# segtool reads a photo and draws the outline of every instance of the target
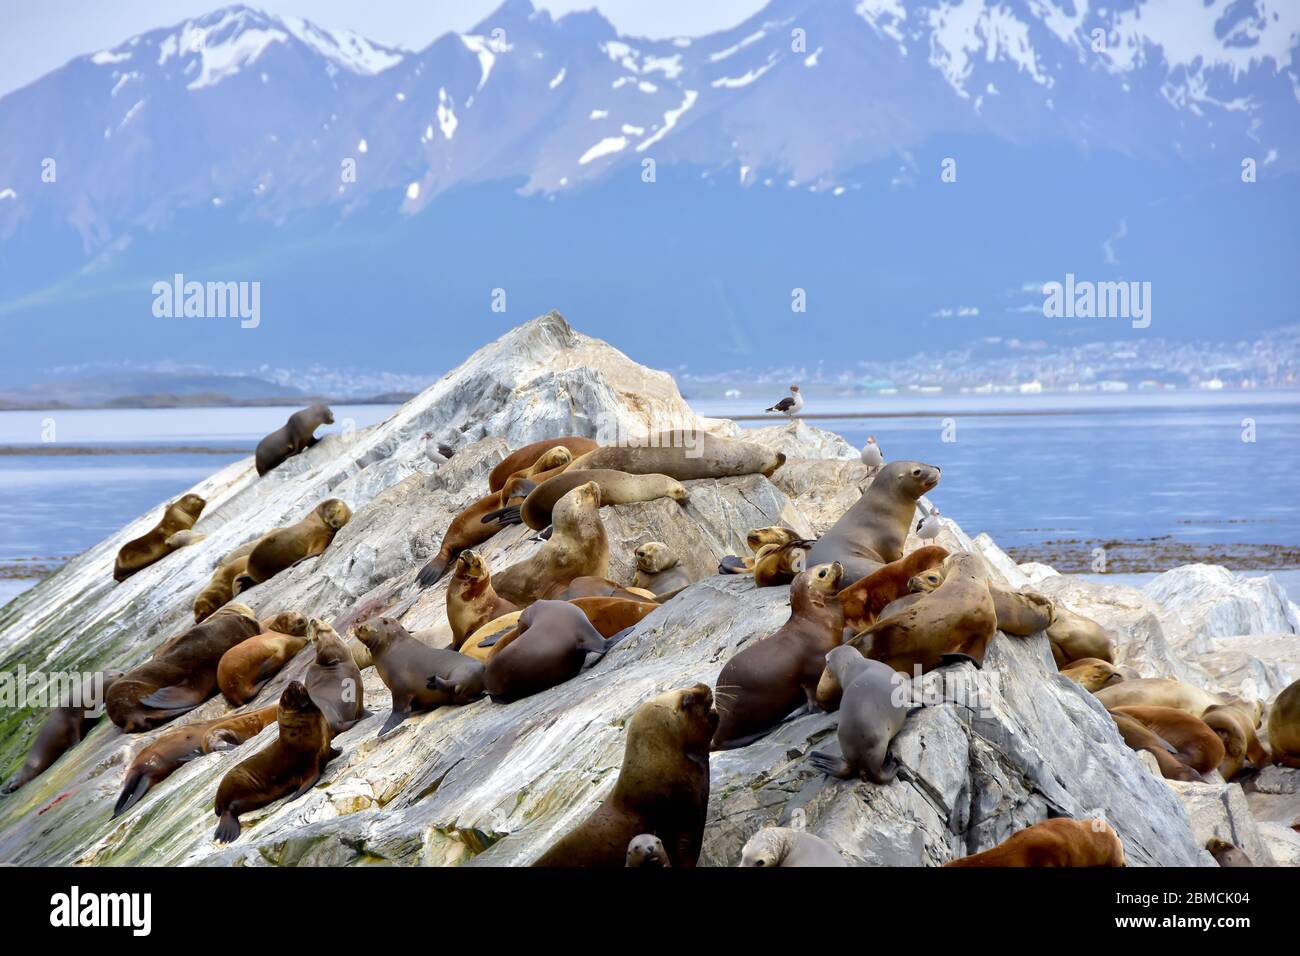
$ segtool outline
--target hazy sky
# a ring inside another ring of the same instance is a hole
[[[52,0],[22,2],[5,2],[0,33],[0,96],[28,83],[77,56],[111,47],[134,35],[208,12],[229,4],[220,0]],[[418,49],[448,30],[465,30],[500,6],[499,0],[256,0],[247,4],[271,13],[302,16],[324,27],[349,28],[380,42]],[[644,36],[698,35],[734,25],[764,6],[764,0],[533,0],[534,6],[548,10],[554,17],[578,9],[599,8],[622,33]]]

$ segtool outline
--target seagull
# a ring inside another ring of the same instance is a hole
[[[768,412],[777,411],[784,413],[788,417],[792,417],[803,408],[804,402],[798,385],[790,385],[791,394],[767,409]]]
[[[454,451],[448,445],[434,441],[432,433],[427,431],[422,437],[425,442],[425,456],[436,465],[440,466],[445,463],[454,455]]]
[[[918,537],[924,540],[932,539],[938,536],[941,529],[941,524],[939,520],[940,514],[939,509],[935,508],[918,522],[916,529],[916,533]]]
[[[869,436],[866,445],[863,446],[861,453],[861,459],[862,463],[872,469],[873,471],[883,465],[884,458],[874,436]]]

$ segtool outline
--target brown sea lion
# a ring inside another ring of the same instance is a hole
[[[769,868],[818,867],[848,867],[847,862],[828,841],[811,833],[787,827],[763,827],[750,837],[742,849],[739,867]]]
[[[192,528],[207,503],[204,498],[196,494],[187,494],[165,506],[163,514],[158,523],[146,534],[124,544],[117,554],[113,574],[114,580],[119,582],[158,561],[182,545],[179,538],[173,540],[174,535]]]
[[[589,481],[567,493],[556,506],[553,515],[553,534],[535,554],[511,566],[494,576],[493,583],[497,592],[503,599],[523,607],[542,597],[557,583],[566,584],[581,576],[607,577],[609,553],[607,536],[599,514],[600,502],[599,486]]]
[[[576,458],[599,447],[598,443],[591,439],[574,436],[567,436],[535,442],[515,450],[493,468],[489,474],[488,487],[490,492],[499,492],[510,477],[533,466],[542,455],[553,448],[562,447],[571,453],[571,458]]]
[[[458,554],[447,593],[446,610],[453,637],[452,648],[458,650],[468,636],[488,622],[505,614],[520,610],[517,606],[499,597],[492,586],[490,570],[486,560],[474,550],[468,549]]]
[[[323,404],[315,404],[291,414],[283,427],[268,434],[258,443],[255,454],[255,465],[258,476],[262,476],[289,458],[315,445],[319,440],[313,432],[322,425],[334,423],[333,413],[329,407]]]
[[[364,689],[360,669],[351,650],[330,624],[320,619],[313,619],[309,622],[307,635],[315,650],[315,657],[304,675],[303,682],[313,700],[325,715],[333,736],[349,729],[367,715],[364,703]]]
[[[949,553],[946,548],[935,545],[926,545],[915,550],[899,559],[886,564],[868,575],[857,579],[840,591],[839,599],[844,610],[845,624],[856,634],[875,622],[887,605],[909,593],[909,583],[915,576],[940,567]]]
[[[1225,748],[1225,755],[1219,769],[1225,780],[1231,781],[1247,763],[1256,768],[1262,768],[1271,762],[1271,758],[1259,740],[1256,731],[1261,713],[1259,706],[1256,702],[1230,698],[1226,703],[1211,706],[1202,713],[1201,718],[1220,738]]]
[[[661,606],[655,602],[627,599],[611,596],[598,596],[570,599],[570,603],[582,610],[595,630],[604,638],[612,638],[617,634],[635,625]]]
[[[265,806],[285,796],[291,801],[306,793],[318,782],[327,764],[342,752],[330,746],[331,734],[327,720],[302,683],[293,680],[284,689],[278,702],[278,737],[266,747],[242,761],[224,775],[218,788],[213,809],[219,821],[213,837],[219,842],[231,842],[240,835],[239,815]]]
[[[1046,631],[1058,669],[1084,658],[1095,658],[1114,664],[1114,652],[1112,640],[1100,624],[1056,602],[1054,620]]]
[[[660,474],[680,481],[760,474],[770,477],[785,461],[784,453],[771,451],[757,444],[717,437],[698,430],[664,431],[647,437],[645,442],[637,445],[603,446],[579,456],[569,467],[569,471],[605,469],[643,475]]]
[[[214,570],[208,583],[195,599],[194,612],[196,623],[200,623],[218,609],[233,599],[234,595],[233,585],[235,579],[246,572],[248,556],[260,541],[260,537],[246,542],[223,557]],[[285,530],[276,527],[273,531]]]
[[[934,488],[939,482],[941,469],[915,461],[894,461],[883,466],[859,499],[814,545],[808,556],[810,565],[838,561],[843,564],[848,581],[858,581],[887,564],[903,557],[903,547],[919,498]]]
[[[686,488],[678,481],[665,475],[651,474],[631,474],[607,469],[581,470],[566,469],[559,473],[548,477],[529,493],[522,505],[502,510],[485,518],[504,523],[520,520],[529,527],[540,531],[551,525],[553,509],[560,498],[576,487],[589,481],[594,481],[600,486],[602,506],[626,504],[648,501],[666,497],[685,504],[689,496]]]
[[[1228,842],[1218,838],[1213,838],[1206,843],[1205,848],[1214,858],[1220,867],[1251,867],[1255,865],[1248,855],[1240,848]]]
[[[763,545],[753,558],[753,575],[756,587],[769,587],[791,584],[797,576],[807,569],[807,554],[812,541],[797,541],[788,545]]]
[[[249,554],[245,573],[256,583],[261,583],[305,559],[319,555],[325,551],[337,533],[352,517],[352,510],[341,499],[331,498],[323,502],[296,524],[272,532],[262,537]]]
[[[649,591],[657,596],[678,591],[692,583],[691,577],[681,565],[677,555],[668,545],[657,541],[649,541],[637,546],[634,552],[636,570],[632,585]]]
[[[656,696],[640,705],[627,724],[624,760],[612,792],[579,826],[556,843],[533,865],[560,867],[597,866],[624,867],[629,843],[640,834],[650,834],[661,840],[673,867],[695,867],[701,847],[709,794],[709,743],[717,724],[712,692],[706,685],[700,684]]]
[[[1113,709],[1119,707],[1145,705],[1175,707],[1201,717],[1209,707],[1227,702],[1224,698],[1171,678],[1137,678],[1101,689],[1094,694],[1106,709]]]
[[[1268,715],[1267,732],[1272,759],[1276,763],[1284,766],[1300,768],[1300,681],[1296,681],[1281,691],[1270,707]]]
[[[237,707],[251,701],[279,670],[295,656],[307,643],[308,620],[297,612],[283,612],[270,627],[230,649],[221,657],[217,670],[218,687],[228,702]]]
[[[217,691],[217,669],[222,656],[236,645],[260,632],[261,626],[248,606],[233,603],[227,605],[203,622],[189,629],[162,654],[133,669],[113,684],[107,694],[107,708],[110,719],[125,732],[134,733],[151,729],[197,707]]]
[[[765,545],[787,545],[803,540],[801,535],[791,529],[779,526],[749,529],[746,538],[750,550],[756,554]],[[721,559],[718,569],[718,574],[752,574],[754,566],[754,558],[730,555]]]
[[[539,598],[545,600],[560,600],[567,601],[581,598],[600,597],[616,597],[629,600],[646,600],[645,593],[626,588],[607,578],[585,575],[566,581],[557,581]]]
[[[482,683],[494,703],[509,703],[551,688],[576,676],[583,668],[589,654],[603,655],[610,645],[595,629],[581,609],[567,602],[542,600],[531,604],[521,614],[513,630],[497,642],[485,665]]]
[[[671,863],[661,840],[652,834],[640,834],[629,841],[626,859],[626,867],[635,868],[661,868],[670,867]]]
[[[1123,843],[1107,822],[1097,819],[1076,820],[1065,818],[1056,818],[1042,821],[1016,833],[992,849],[948,862],[947,867],[1116,867],[1125,865]]]
[[[120,671],[111,670],[85,675],[59,695],[59,703],[49,710],[20,769],[4,786],[0,793],[10,794],[37,777],[55,763],[60,756],[84,739],[103,714],[102,708],[109,688],[124,675]]]
[[[1224,759],[1224,745],[1216,733],[1203,720],[1177,708],[1143,705],[1113,708],[1110,712],[1116,720],[1122,735],[1131,748],[1150,751],[1156,757],[1162,773],[1167,779],[1198,780],[1213,772]],[[1120,720],[1121,716],[1135,721],[1158,738],[1159,742],[1154,749],[1149,741],[1135,743]],[[1195,773],[1185,774],[1167,765],[1167,757],[1174,757],[1180,765]]]
[[[906,677],[886,664],[865,658],[854,648],[839,645],[825,655],[825,668],[833,674],[836,683],[841,689],[837,735],[841,757],[815,750],[810,756],[810,762],[822,772],[839,779],[862,779],[882,785],[892,782],[897,774],[897,764],[888,752],[891,741],[902,729],[910,708],[911,698]]]
[[[989,590],[994,602],[998,631],[1011,636],[1026,637],[1035,635],[1048,629],[1055,622],[1055,604],[1051,599],[1035,591],[1009,589],[990,583]]]
[[[843,616],[837,597],[844,569],[837,563],[814,567],[798,575],[790,589],[791,616],[775,633],[742,649],[727,662],[716,680],[719,720],[711,748],[715,750],[742,747],[760,738],[802,705],[811,710],[815,705],[817,684],[826,665],[826,654],[842,640]]]
[[[136,754],[127,770],[123,787],[113,813],[114,818],[127,811],[146,795],[148,791],[190,760],[206,754],[232,749],[257,735],[265,727],[277,719],[278,703],[250,712],[229,715],[166,730]]]
[[[456,651],[428,646],[415,638],[400,623],[382,616],[357,625],[354,634],[370,650],[377,672],[392,694],[392,711],[377,735],[381,737],[397,727],[415,710],[430,710],[447,705],[465,705],[481,698],[484,691],[484,667],[480,662]]]
[[[1127,677],[1120,668],[1109,662],[1094,658],[1083,658],[1069,664],[1060,671],[1061,675],[1080,684],[1083,688],[1091,693],[1124,681]]]

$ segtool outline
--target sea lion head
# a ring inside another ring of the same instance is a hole
[[[1124,681],[1126,677],[1120,669],[1106,661],[1095,658],[1082,658],[1069,664],[1061,673],[1082,686],[1086,691],[1093,692]]]
[[[648,574],[656,574],[670,569],[678,564],[678,558],[668,545],[658,541],[649,541],[638,546],[634,551],[637,569]]]
[[[686,503],[689,499],[689,491],[680,481],[664,476],[666,479],[667,495],[666,496],[679,503]]]
[[[300,745],[309,746],[317,740],[322,731],[324,716],[301,681],[291,681],[285,687],[279,700],[278,715],[281,742],[289,746]]]
[[[787,458],[784,453],[779,451],[774,453],[765,466],[759,472],[769,478],[786,462]]]
[[[472,584],[488,579],[490,575],[489,567],[485,559],[477,552],[471,549],[466,549],[458,555],[453,572],[453,583],[461,581]]]
[[[316,513],[327,526],[336,530],[340,529],[347,524],[352,516],[352,512],[348,505],[340,499],[332,498],[323,502],[315,508]]]
[[[956,552],[945,559],[942,566],[942,576],[944,581],[961,577],[977,580],[982,583],[987,581],[987,574],[986,567],[978,556],[968,552]]]
[[[549,449],[540,456],[529,470],[534,475],[557,468],[570,463],[573,459],[572,451],[563,446],[556,446]]]
[[[712,690],[707,685],[700,683],[684,688],[666,692],[643,703],[632,716],[628,726],[629,749],[635,744],[639,752],[653,752],[661,750],[671,753],[707,753],[718,722]]]
[[[885,465],[873,481],[872,487],[878,482],[883,482],[882,487],[914,500],[929,492],[939,483],[941,471],[939,467],[925,464],[917,461],[905,460],[891,462]]]
[[[333,424],[335,421],[332,411],[329,406],[322,404],[316,404],[311,406],[308,410],[316,420],[323,424]]]
[[[307,635],[316,652],[316,663],[323,666],[328,666],[352,659],[352,655],[331,624],[319,618],[313,618],[308,622]]]
[[[751,529],[747,532],[746,541],[751,550],[757,552],[762,546],[771,544],[780,545],[786,545],[800,539],[799,535],[791,529],[779,526]]]
[[[773,827],[764,827],[754,834],[743,846],[740,867],[759,867],[768,868],[779,867],[787,852],[789,831],[783,828]]]
[[[808,571],[810,578],[810,587],[822,595],[837,595],[844,575],[844,567],[837,561],[829,564],[818,565]]]
[[[601,503],[601,494],[599,486],[595,481],[589,481],[572,489],[561,497],[552,511],[552,523],[557,530],[564,526],[572,527],[581,516],[588,514],[597,516]]]
[[[658,868],[668,867],[670,863],[662,842],[658,837],[652,834],[639,834],[629,842],[626,859],[626,867]]]
[[[1230,705],[1213,705],[1204,712],[1201,718],[1220,738],[1224,746],[1225,755],[1219,769],[1225,779],[1230,780],[1241,768],[1247,757],[1247,741],[1245,729],[1242,724],[1242,719],[1245,715],[1239,711],[1234,713],[1235,708]]]
[[[908,593],[926,593],[934,590],[943,582],[943,571],[939,568],[933,568],[911,577],[907,583]]]
[[[382,653],[399,635],[406,634],[405,628],[393,619],[386,617],[378,617],[359,624],[354,629],[354,633],[361,642],[371,651],[372,655]]]
[[[294,636],[300,637],[307,635],[308,621],[304,615],[296,611],[282,611],[266,621],[264,629]]]
[[[855,648],[845,645],[839,645],[826,654],[826,667],[818,686],[819,695],[824,681],[828,689],[832,686],[841,689],[851,683],[856,674],[866,666],[866,658]]]
[[[236,602],[230,602],[220,608],[216,613],[218,615],[226,614],[241,617],[255,621],[257,620],[255,614],[250,607],[244,604]]]
[[[1038,592],[1025,590],[1018,593],[1031,604],[1039,606],[1047,616],[1048,627],[1054,624],[1056,619],[1056,605],[1050,598]]]
[[[185,513],[195,518],[197,518],[206,505],[205,499],[196,494],[191,493],[183,496],[175,503],[175,506]]]
[[[194,603],[194,617],[196,624],[201,623],[217,611],[220,606],[210,597],[205,593],[201,593]]]

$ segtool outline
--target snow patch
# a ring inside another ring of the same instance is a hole
[[[406,194],[407,201],[413,201],[417,199],[420,193],[420,183],[414,181],[407,185]]]
[[[737,43],[720,51],[710,54],[708,58],[709,62],[718,62],[731,56],[748,46],[760,40],[766,35],[764,30],[759,30],[754,33],[746,37]]]
[[[8,199],[12,200],[17,198],[17,194],[13,188],[6,188],[0,191],[0,200]]]
[[[585,165],[603,156],[618,152],[627,147],[628,139],[624,136],[606,137],[586,151],[579,160],[579,165]]]
[[[368,152],[368,145],[366,139],[362,138],[357,144],[357,148],[360,153],[364,154]]]
[[[815,51],[804,59],[804,63],[805,67],[810,68],[815,67],[818,63],[819,57],[823,50],[823,46],[818,46]]]
[[[566,76],[567,68],[562,67],[559,71],[549,82],[548,87],[553,90],[563,83]]]
[[[664,115],[664,124],[658,131],[637,145],[636,150],[642,152],[664,137],[676,124],[681,117],[694,105],[698,98],[698,91],[687,89],[682,104],[676,109],[667,111]]]
[[[131,59],[132,54],[129,52],[118,53],[113,51],[101,51],[94,54],[90,57],[91,62],[96,65],[109,65],[125,61]]]
[[[437,116],[440,129],[446,140],[452,139],[459,122],[454,110],[454,103],[446,93],[445,88],[439,88],[439,104],[437,108]]]
[[[589,119],[594,120],[606,118],[609,115],[607,110],[593,109],[589,115]]]

